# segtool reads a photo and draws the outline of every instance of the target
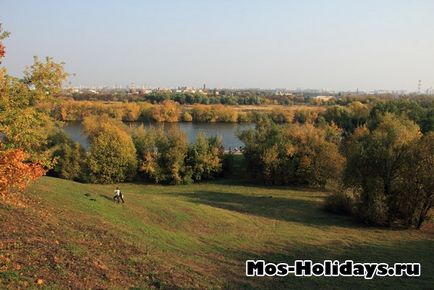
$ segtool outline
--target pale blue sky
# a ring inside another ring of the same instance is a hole
[[[174,87],[179,85],[200,86],[204,83],[209,87],[311,88],[354,89],[401,89],[416,90],[418,78],[422,80],[422,89],[434,85],[434,1],[401,1],[301,0],[297,1],[209,0],[118,1],[72,0],[68,1],[54,0],[24,1],[0,0],[0,22],[12,35],[6,42],[7,56],[3,63],[16,76],[32,61],[32,56],[53,56],[56,60],[65,62],[68,71],[77,75],[71,79],[74,85],[127,85],[133,82],[139,85]]]

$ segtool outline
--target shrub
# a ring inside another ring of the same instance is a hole
[[[122,119],[129,122],[136,121],[139,119],[142,109],[140,105],[136,103],[125,103],[123,104],[124,110],[122,118]]]
[[[49,136],[49,145],[53,151],[53,157],[56,161],[54,168],[47,173],[50,175],[71,180],[83,180],[82,171],[84,164],[83,164],[86,157],[85,154],[85,150],[81,147],[79,143],[74,143],[66,134],[61,131],[59,131]]]
[[[213,110],[218,122],[234,123],[238,121],[238,112],[233,108],[228,106],[220,105],[214,105],[216,106],[212,106],[212,110]]]
[[[214,110],[212,110],[211,106],[197,104],[193,106],[192,114],[194,122],[201,122],[205,123],[216,122],[217,118]]]
[[[251,113],[247,112],[239,112],[238,115],[238,119],[237,121],[241,123],[251,122],[252,120],[252,118]]]
[[[387,200],[383,192],[379,191],[375,192],[370,190],[369,195],[365,192],[361,192],[361,196],[359,201],[356,206],[354,216],[361,222],[366,224],[384,226],[390,226],[389,214],[389,207],[387,203]]]
[[[294,118],[294,113],[291,111],[279,109],[275,109],[269,114],[271,119],[275,122],[278,123],[292,123],[292,122]]]
[[[184,112],[182,118],[183,121],[186,122],[192,122],[193,120],[193,119],[192,115],[188,112]]]
[[[180,113],[179,105],[175,102],[170,100],[167,100],[162,103],[163,104],[155,105],[151,110],[152,119],[157,122],[178,122]]]
[[[247,172],[250,173],[245,163],[245,159],[243,155],[241,154],[235,154],[232,152],[228,152],[223,154],[222,159],[222,174],[224,177],[231,178],[244,178],[247,176]]]
[[[341,188],[335,191],[326,197],[324,206],[325,210],[337,214],[346,215],[350,215],[354,212],[354,208],[356,204],[356,200],[357,196],[356,190],[351,188]]]

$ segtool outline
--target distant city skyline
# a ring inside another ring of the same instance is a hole
[[[182,85],[174,86],[160,86],[138,85],[133,83],[125,85],[74,85],[70,84],[65,85],[65,88],[78,88],[89,89],[93,88],[104,89],[133,89],[131,88],[140,89],[169,89],[173,90],[182,88],[183,89],[214,90],[216,89],[223,90],[227,89],[228,90],[275,90],[298,91],[315,91],[322,92],[320,91],[329,92],[358,92],[356,91],[365,92],[380,91],[409,92],[411,93],[413,91],[394,89],[386,90],[379,89],[367,90],[365,91],[360,89],[350,90],[337,90],[329,88],[285,88],[281,87],[271,88],[249,87],[240,88],[234,87],[209,87],[203,88],[203,86],[186,86]],[[434,91],[432,88],[430,91],[432,94]]]
[[[66,71],[75,75],[70,78],[71,86],[127,86],[134,82],[137,86],[164,87],[190,86],[200,88],[205,84],[210,88],[312,89],[341,91],[404,90],[417,93],[419,86],[422,93],[434,86],[434,39],[431,35],[434,30],[434,1],[390,1],[347,1],[341,0],[319,1],[259,1],[165,0],[161,1],[113,0],[77,1],[53,0],[31,1],[0,0],[1,9],[0,18],[3,28],[12,34],[5,42],[7,53],[2,65],[8,68],[10,74],[19,76],[35,54],[41,57],[52,56],[58,62],[65,62]]]

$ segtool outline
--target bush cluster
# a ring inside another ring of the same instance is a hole
[[[344,163],[344,158],[339,152],[337,144],[333,143],[325,130],[316,127],[311,124],[292,124],[280,125],[269,122],[265,122],[257,125],[256,129],[242,132],[239,138],[245,143],[244,154],[250,172],[255,179],[262,180],[269,184],[287,184],[308,185],[325,187],[328,182],[335,179],[339,176],[343,169]]]
[[[214,137],[206,138],[204,134],[199,134],[195,143],[189,145],[185,134],[178,129],[172,129],[166,133],[160,128],[146,129],[142,126],[129,132],[123,123],[107,116],[100,117],[88,117],[84,119],[83,124],[90,141],[90,148],[86,153],[78,143],[73,143],[63,132],[56,132],[50,136],[49,141],[53,156],[56,160],[56,165],[48,174],[67,179],[95,183],[114,183],[132,180],[140,175],[157,183],[177,184],[194,182],[214,178],[222,172],[222,161],[223,149],[220,139]]]
[[[268,111],[242,110],[233,106],[217,104],[213,105],[197,104],[190,106],[183,106],[172,100],[165,100],[159,103],[153,104],[145,102],[112,102],[84,101],[64,100],[58,104],[48,103],[39,105],[40,108],[49,112],[56,120],[65,121],[83,121],[86,117],[107,115],[109,117],[127,122],[140,121],[163,122],[187,122],[210,123],[218,122],[229,123],[256,122],[263,119],[271,120],[277,123],[290,123],[294,122],[309,123],[315,122],[319,114],[319,109],[314,107],[303,107],[300,109],[295,109],[291,107],[275,109]]]
[[[221,173],[222,169],[222,161],[223,149],[220,139],[214,137],[206,138],[204,134],[199,134],[195,143],[189,145],[185,134],[177,129],[172,129],[167,132],[160,128],[154,128],[146,129],[142,126],[133,131],[133,139],[137,149],[137,154],[140,165],[139,172],[145,177],[157,183],[178,184],[196,182],[208,179],[213,179]]]
[[[390,113],[386,113],[378,118],[371,128],[365,126],[357,128],[347,140],[345,149],[347,162],[343,177],[343,188],[328,197],[325,208],[334,212],[352,214],[364,223],[385,226],[391,226],[397,224],[419,228],[429,217],[429,212],[434,204],[434,146],[434,133],[422,134],[418,125],[409,119],[403,118]],[[353,195],[347,195],[350,190]]]

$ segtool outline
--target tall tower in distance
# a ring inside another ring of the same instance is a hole
[[[421,80],[418,80],[418,94],[422,93],[421,92]]]

